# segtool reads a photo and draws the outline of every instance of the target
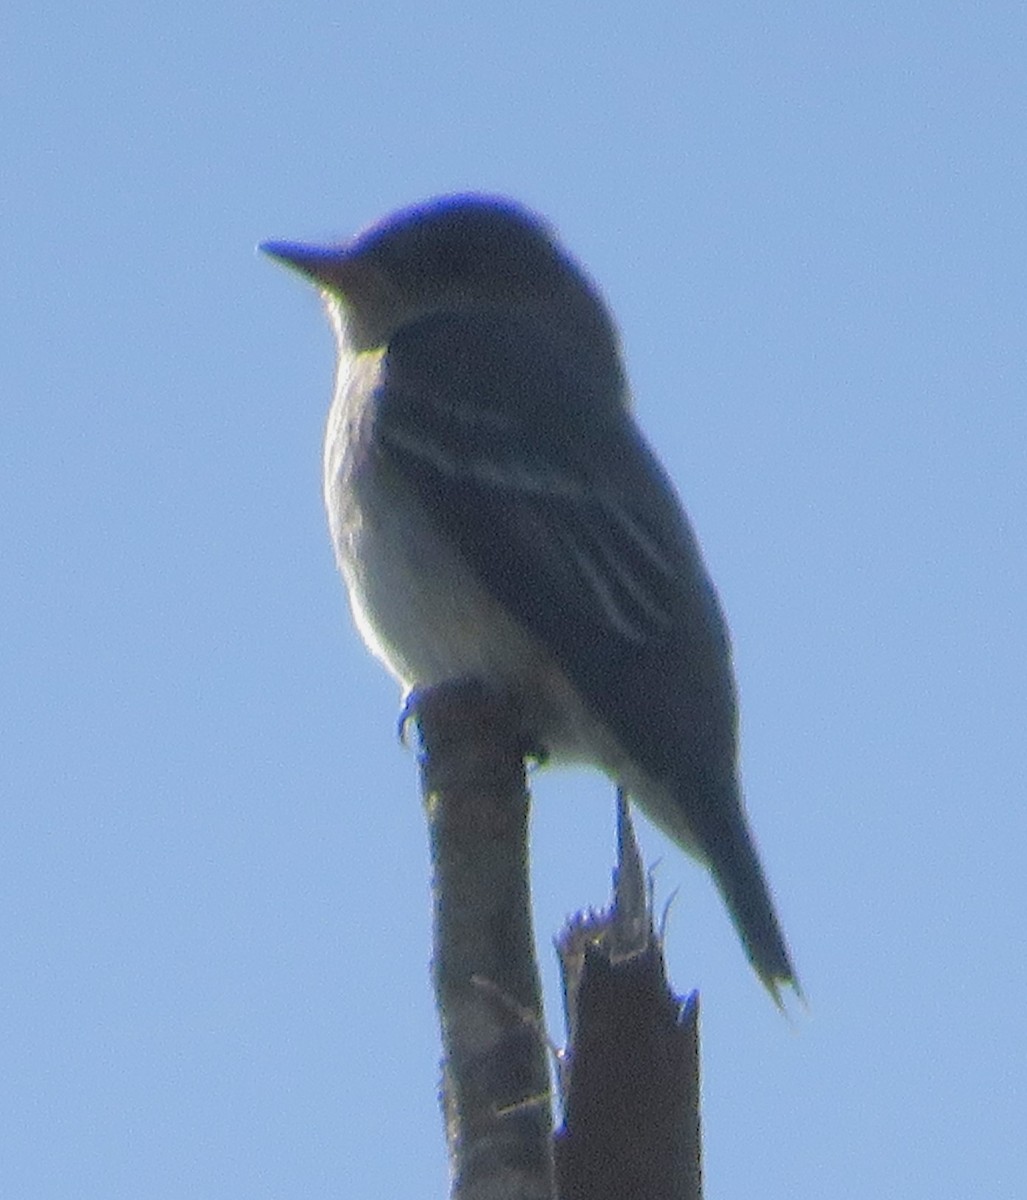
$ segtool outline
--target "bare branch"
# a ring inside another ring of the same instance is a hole
[[[428,817],[433,874],[434,942],[433,975],[442,1029],[443,1053],[442,1096],[450,1155],[453,1200],[553,1200],[549,1066],[543,1030],[541,991],[534,949],[527,854],[528,802],[524,768],[524,737],[513,708],[474,681],[448,684],[418,694],[412,705],[422,738],[422,791]]]

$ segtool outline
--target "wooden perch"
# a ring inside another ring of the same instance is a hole
[[[442,1030],[443,1056],[442,1095],[450,1157],[453,1200],[553,1200],[550,1079],[531,912],[528,860],[528,807],[522,731],[511,707],[474,682],[444,685],[418,695],[414,705],[422,742],[422,789],[429,824],[434,922],[433,975]]]
[[[531,915],[524,732],[512,707],[474,681],[442,685],[418,695],[411,707],[420,728],[422,788],[430,832],[434,926],[433,974],[442,1030],[443,1058],[442,1096],[450,1156],[452,1200],[701,1200],[697,997],[682,1003],[666,985],[662,950],[653,930],[648,891],[625,800],[619,798],[619,861],[611,909],[577,917],[559,938],[570,1040],[560,1075],[564,1121],[554,1145],[549,1069]]]
[[[559,1200],[621,1200],[625,1197],[643,1197],[647,1200],[702,1200],[701,1177],[697,992],[682,1003],[667,984],[662,948],[653,929],[650,901],[626,802],[621,795],[618,802],[619,857],[613,906],[600,914],[582,913],[568,923],[557,942],[563,970],[565,1002],[570,1045],[561,1078],[564,1122],[555,1142]]]

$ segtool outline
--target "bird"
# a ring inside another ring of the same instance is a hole
[[[802,995],[746,816],[739,776],[738,707],[728,628],[693,529],[669,478],[636,423],[615,321],[597,287],[539,215],[507,197],[471,192],[434,197],[392,213],[338,245],[269,241],[259,248],[317,285],[335,335],[339,355],[322,456],[324,499],[334,551],[361,638],[408,694],[450,680],[476,677],[515,697],[532,740],[548,761],[590,764],[606,774],[678,845],[709,869],[756,973],[780,1007],[782,986]]]

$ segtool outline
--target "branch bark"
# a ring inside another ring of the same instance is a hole
[[[440,1015],[443,1049],[442,1098],[450,1157],[452,1200],[553,1200],[550,1080],[531,912],[528,848],[528,795],[525,777],[523,735],[514,709],[482,685],[471,681],[443,685],[419,694],[412,705],[422,741],[421,782],[430,835],[434,929],[433,976]]]
[[[562,1079],[564,1122],[555,1142],[559,1200],[621,1200],[625,1197],[644,1197],[648,1200],[702,1200],[699,1092],[698,993],[682,1001],[668,986],[662,948],[653,928],[651,904],[625,798],[618,797],[618,856],[613,905],[605,912],[581,914],[569,923],[558,940],[571,1045]]]
[[[442,1098],[450,1156],[452,1200],[701,1200],[697,995],[681,1001],[667,985],[661,942],[654,931],[649,891],[624,797],[618,797],[618,858],[613,903],[606,912],[582,914],[568,925],[559,941],[570,1044],[560,1077],[564,1122],[554,1142],[548,1058],[531,914],[524,734],[514,708],[476,681],[460,681],[421,692],[410,706],[422,733],[421,781],[430,834],[434,928],[433,972],[443,1043]]]

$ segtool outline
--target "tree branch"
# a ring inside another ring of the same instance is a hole
[[[442,1030],[443,1056],[442,1097],[450,1156],[453,1200],[551,1200],[553,1193],[550,1086],[539,977],[534,948],[528,866],[528,801],[524,765],[524,737],[513,708],[474,681],[445,684],[418,694],[410,708],[416,715],[422,741],[421,784],[429,824],[434,922],[433,974]]]

